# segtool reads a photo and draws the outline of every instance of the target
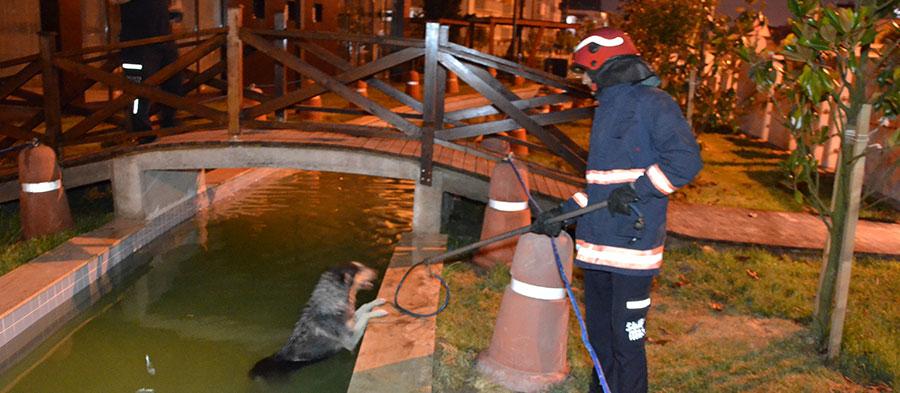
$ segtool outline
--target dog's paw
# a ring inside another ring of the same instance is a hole
[[[366,304],[366,305],[370,305],[374,307],[376,307],[382,305],[386,303],[386,300],[381,298],[378,298],[374,300],[367,303]]]
[[[378,318],[386,316],[390,313],[384,310],[374,310],[367,314],[369,318]]]

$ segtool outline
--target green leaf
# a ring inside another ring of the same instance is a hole
[[[874,42],[875,39],[877,34],[877,30],[873,27],[868,29],[867,29],[860,41],[861,46],[862,45],[869,45]]]
[[[790,11],[793,15],[799,18],[800,17],[806,14],[802,12],[802,11],[800,6],[797,0],[788,0],[787,4]]]
[[[816,37],[810,38],[802,38],[797,42],[800,44],[811,48],[820,51],[825,51],[830,49],[829,43],[820,38]]]
[[[829,8],[823,9],[823,13],[826,19],[830,24],[833,27],[840,33],[842,34],[846,32],[843,27],[838,16],[833,9]]]
[[[852,30],[855,25],[856,17],[853,10],[848,8],[842,8],[839,12],[838,18],[841,27],[844,32],[848,32]]]
[[[827,24],[823,24],[820,28],[819,32],[824,40],[828,42],[833,42],[836,40],[837,32],[834,26]]]

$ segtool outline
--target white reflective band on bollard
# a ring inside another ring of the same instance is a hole
[[[511,277],[510,288],[512,291],[524,296],[541,300],[557,300],[564,299],[566,295],[565,288],[555,288],[539,286],[519,281]]]
[[[53,191],[60,189],[62,186],[61,180],[55,180],[55,181],[35,183],[22,183],[22,190],[26,193],[41,193]]]
[[[510,212],[514,212],[523,211],[528,209],[528,201],[517,202],[513,202],[501,201],[490,199],[488,205],[489,207],[499,211]]]

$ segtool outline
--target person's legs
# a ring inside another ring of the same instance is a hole
[[[608,384],[612,384],[609,377],[615,373],[614,367],[612,339],[612,292],[611,272],[584,269],[585,305],[585,316],[589,340],[598,357]],[[590,388],[590,393],[597,393],[602,392],[595,370],[592,378]]]
[[[178,51],[177,46],[173,43],[169,43],[160,45],[159,54],[161,61],[160,68],[164,67],[176,61],[178,57]],[[160,127],[163,128],[173,127],[178,125],[176,118],[176,111],[174,108],[160,104]],[[165,81],[161,86],[164,91],[180,96],[184,95],[182,89],[183,77],[182,72],[179,72],[171,78]]]
[[[133,83],[141,83],[148,77],[154,73],[154,67],[158,67],[158,59],[153,56],[152,49],[146,45],[123,49],[121,54],[123,71],[127,79]],[[146,131],[151,129],[151,124],[149,118],[149,103],[145,98],[136,97],[131,104],[127,107],[128,117],[130,120],[130,131],[136,132]]]
[[[653,280],[652,276],[633,276],[611,273],[612,291],[612,322],[613,330],[612,345],[615,361],[615,387],[611,386],[614,393],[643,393],[648,391],[647,376],[647,367],[645,347],[646,319],[650,304],[649,292]]]

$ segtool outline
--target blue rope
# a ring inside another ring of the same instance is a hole
[[[573,293],[570,282],[567,278],[558,250],[555,239],[551,237],[551,244],[558,272],[563,282],[569,299],[579,324],[580,328],[582,342],[589,354],[592,360],[594,369],[604,393],[612,393],[609,388],[598,357],[588,338],[586,325]],[[512,159],[512,154],[510,153],[506,160],[511,166],[520,184],[528,197],[529,202],[539,213],[543,211],[532,196]]]

